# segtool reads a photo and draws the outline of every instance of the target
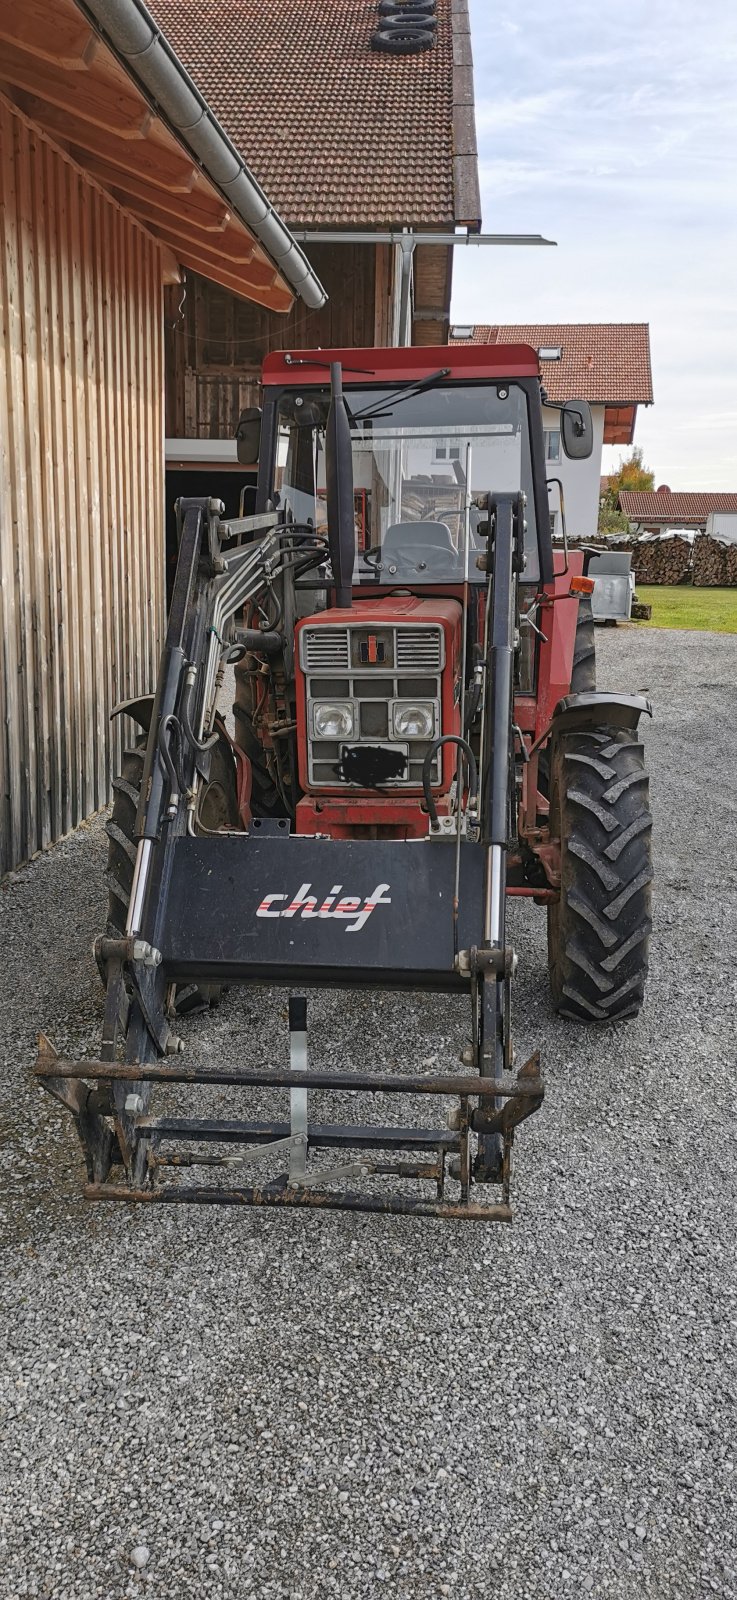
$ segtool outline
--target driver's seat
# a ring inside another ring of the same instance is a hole
[[[422,561],[427,570],[445,577],[460,563],[460,557],[447,524],[430,520],[401,522],[387,527],[382,545],[381,564],[396,564],[398,569],[416,568]]]

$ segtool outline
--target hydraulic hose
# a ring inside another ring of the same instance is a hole
[[[465,757],[468,771],[469,807],[473,807],[477,798],[478,773],[476,760],[472,749],[467,740],[457,735],[448,734],[435,739],[429,747],[423,762],[422,779],[424,796],[430,818],[432,828],[436,829],[438,825],[438,815],[431,788],[431,764],[438,750],[444,745],[451,744],[456,745]],[[460,807],[461,801],[460,793],[457,800]]]
[[[175,817],[178,809],[180,797],[180,780],[173,759],[170,746],[175,740],[179,747],[181,736],[180,723],[175,715],[169,714],[161,720],[158,735],[158,744],[159,752],[169,780],[170,791],[166,814],[169,819]]]
[[[201,741],[196,735],[192,726],[190,712],[191,698],[197,670],[195,666],[190,664],[187,669],[182,696],[180,712],[182,726],[186,737],[190,745],[196,750],[204,752],[210,749],[217,743],[219,736],[216,731]]]

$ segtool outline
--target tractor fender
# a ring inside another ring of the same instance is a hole
[[[149,732],[155,697],[152,693],[117,703],[110,714],[111,720],[120,715],[127,715],[140,726],[145,733]]]
[[[652,704],[644,695],[622,695],[614,693],[592,691],[567,696],[558,701],[553,714],[550,732],[556,732],[605,726],[636,729],[642,713],[652,717]]]

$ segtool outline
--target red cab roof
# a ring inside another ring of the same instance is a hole
[[[540,373],[537,352],[526,344],[496,345],[438,346],[301,350],[271,353],[263,360],[263,384],[295,385],[328,384],[330,362],[341,362],[345,387],[381,382],[409,382],[421,380],[442,368],[447,368],[449,380],[537,378]]]

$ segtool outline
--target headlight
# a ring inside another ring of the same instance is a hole
[[[327,739],[345,739],[354,737],[354,714],[352,704],[343,702],[323,702],[313,706],[313,729],[315,737]]]
[[[429,739],[433,736],[435,717],[433,703],[408,704],[394,705],[393,714],[393,729],[396,737]]]

